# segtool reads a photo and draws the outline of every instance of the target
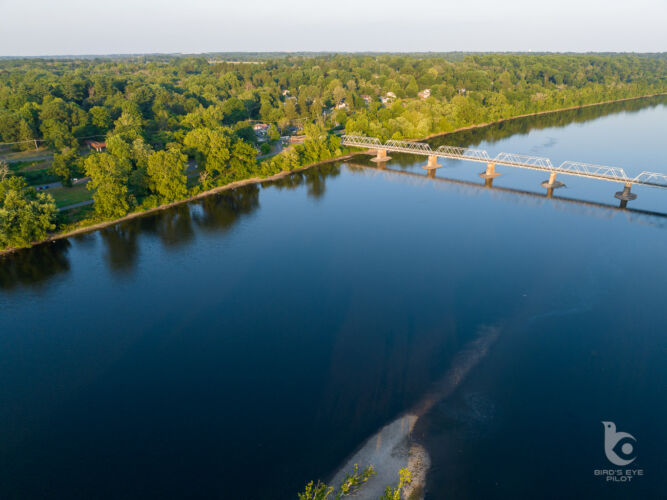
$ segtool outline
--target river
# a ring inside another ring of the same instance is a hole
[[[484,187],[480,164],[444,160],[434,179],[426,177],[423,157],[396,155],[382,170],[362,155],[347,163],[324,165],[272,182],[240,188],[97,231],[0,257],[0,498],[166,498],[293,499],[310,479],[329,480],[347,458],[381,427],[417,407],[424,408],[411,436],[430,456],[425,498],[659,498],[664,492],[667,433],[667,310],[664,293],[667,283],[667,190],[633,186],[638,197],[622,211],[613,195],[622,185],[563,176],[566,186],[545,197],[543,173],[500,166],[492,188]],[[569,160],[623,167],[632,176],[643,170],[667,172],[664,151],[667,99],[654,98],[521,119],[434,139],[429,142],[551,157],[554,164]],[[632,468],[643,473],[629,482],[608,481],[594,471],[618,468],[605,456],[603,420],[636,438]],[[452,368],[490,330],[494,341],[452,382]]]

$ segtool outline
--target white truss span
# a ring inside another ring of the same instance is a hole
[[[532,156],[510,153],[499,153],[495,158],[491,158],[485,150],[447,146],[441,146],[434,150],[428,144],[424,143],[394,140],[389,140],[383,144],[379,139],[363,136],[345,135],[341,137],[343,145],[370,149],[383,150],[390,152],[408,153],[500,165],[544,171],[552,173],[597,179],[628,184],[667,188],[667,175],[659,173],[645,171],[633,178],[629,177],[622,168],[570,161],[566,161],[556,168],[549,158]]]
[[[554,168],[549,158],[530,156],[511,153],[499,153],[492,161],[493,163],[525,168],[537,168],[541,170],[553,170]]]
[[[440,157],[455,159],[470,160],[483,162],[487,162],[491,161],[487,152],[483,150],[479,150],[452,146],[440,146],[435,150],[434,154]]]

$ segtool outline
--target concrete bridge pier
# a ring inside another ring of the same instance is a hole
[[[565,184],[561,182],[556,180],[557,172],[551,172],[548,180],[541,183],[541,186],[547,189],[547,198],[552,198],[554,189],[560,188],[565,186]]]
[[[377,163],[387,162],[392,158],[386,155],[386,149],[378,149],[377,152],[377,156],[374,158],[370,160]]]
[[[490,161],[487,165],[487,166],[485,171],[479,174],[480,177],[486,179],[486,180],[493,179],[501,175],[500,173],[495,171],[495,163],[491,162]]]
[[[631,201],[637,198],[637,194],[631,193],[631,189],[632,183],[625,183],[623,191],[616,192],[614,196],[620,200],[620,208],[626,208],[628,201]]]
[[[428,161],[427,165],[422,167],[422,168],[427,170],[427,177],[431,178],[435,178],[435,170],[443,166],[442,165],[437,163],[437,156],[433,155],[429,155],[428,157]]]
[[[436,155],[429,155],[428,157],[428,161],[427,165],[422,167],[423,169],[430,170],[434,170],[443,166],[437,162],[438,158]]]

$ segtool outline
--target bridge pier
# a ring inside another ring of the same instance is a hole
[[[428,157],[428,161],[427,165],[422,167],[424,169],[431,171],[442,167],[442,165],[437,162],[438,158],[436,155],[429,155]]]
[[[628,201],[631,201],[637,198],[637,195],[631,192],[631,188],[632,184],[628,182],[625,185],[623,191],[616,192],[614,196],[620,200],[620,207],[624,209],[627,205]]]
[[[370,160],[373,162],[380,163],[388,161],[392,158],[386,155],[386,149],[378,149],[377,152],[377,156],[374,158]]]
[[[547,189],[547,198],[552,198],[554,189],[560,188],[565,186],[565,184],[561,182],[556,180],[557,172],[551,172],[548,180],[541,183],[541,186]]]
[[[485,172],[480,173],[479,176],[487,180],[491,180],[501,175],[500,173],[495,171],[495,163],[491,162],[490,161],[487,165]]]

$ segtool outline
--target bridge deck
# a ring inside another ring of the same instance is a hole
[[[570,161],[566,161],[557,167],[552,164],[549,158],[532,156],[510,153],[500,153],[492,159],[485,150],[448,146],[441,146],[434,150],[426,143],[392,140],[382,143],[379,139],[361,136],[345,135],[341,137],[343,145],[362,148],[445,158],[530,169],[565,175],[575,176],[634,185],[641,185],[654,187],[667,188],[667,175],[660,173],[644,171],[632,178],[628,176],[622,168],[599,165]]]

